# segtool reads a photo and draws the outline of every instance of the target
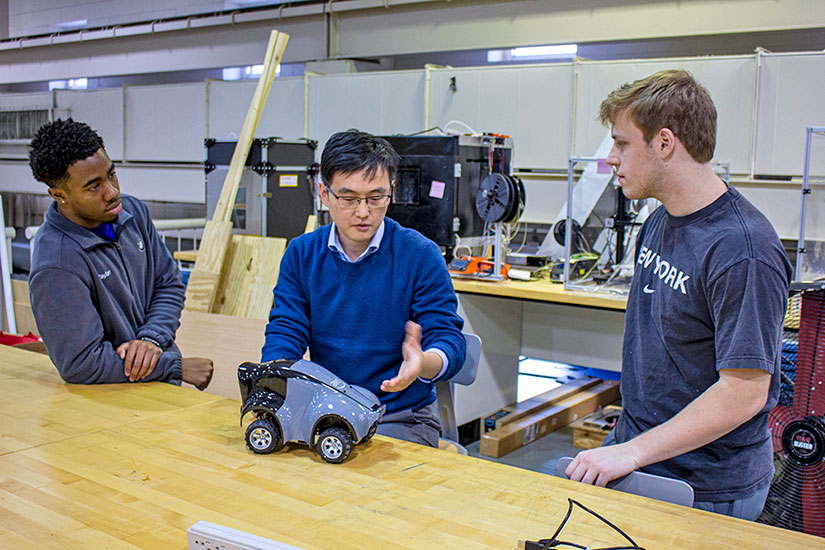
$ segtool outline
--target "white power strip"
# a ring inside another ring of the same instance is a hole
[[[304,550],[297,547],[220,525],[204,521],[198,521],[187,530],[189,550]]]

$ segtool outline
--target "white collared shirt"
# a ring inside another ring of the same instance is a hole
[[[331,223],[330,235],[328,241],[328,249],[344,261],[348,263],[357,263],[377,252],[383,239],[385,228],[385,222],[382,220],[381,224],[372,238],[365,251],[360,254],[354,261],[345,253],[339,239],[337,228],[334,222]],[[441,377],[448,367],[449,361],[446,355],[442,350],[434,347],[424,351],[436,353],[442,359],[442,367],[438,374],[434,378],[430,380],[419,377],[420,380],[426,383],[431,383]]]
[[[341,259],[348,263],[356,263],[375,253],[379,249],[385,230],[385,223],[383,219],[376,232],[373,236],[365,251],[358,256],[354,261],[345,253],[339,239],[337,227],[333,221],[331,224],[331,229],[328,241],[328,248],[335,253],[337,253]]]

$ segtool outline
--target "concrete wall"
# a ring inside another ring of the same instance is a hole
[[[259,63],[261,45],[273,27],[292,36],[283,61],[294,62],[331,58],[357,58],[463,50],[475,50],[550,43],[622,41],[659,37],[682,37],[781,30],[825,28],[825,3],[818,0],[731,0],[676,2],[669,0],[588,0],[560,2],[528,0],[357,0],[315,3],[233,14],[203,15],[222,3],[211,0],[189,0],[165,3],[158,0],[108,0],[100,3],[87,0],[9,0],[11,36],[20,37],[48,33],[40,38],[26,38],[0,45],[0,83],[201,69]],[[68,20],[123,22],[151,21],[185,12],[193,17],[175,21],[47,36],[52,25]]]

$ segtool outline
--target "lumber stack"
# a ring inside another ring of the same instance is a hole
[[[248,111],[212,218],[206,224],[194,268],[187,284],[185,309],[207,313],[212,312],[229,312],[237,316],[265,318],[271,304],[272,277],[262,276],[267,269],[272,274],[272,260],[277,257],[275,264],[279,264],[285,242],[281,239],[252,236],[232,236],[232,212],[246,160],[262,113],[289,36],[272,30],[267,48],[262,75],[259,80]],[[255,284],[252,288],[238,288],[247,284]],[[261,317],[260,309],[266,310]],[[277,267],[274,272],[277,281]]]
[[[614,381],[606,381],[585,375],[550,391],[505,409],[485,419],[485,426],[494,425],[494,429],[482,435],[480,449],[482,455],[498,458],[572,422],[619,398],[619,384]]]
[[[605,407],[601,407],[593,413],[577,420],[570,425],[573,430],[573,445],[578,448],[589,449],[601,446],[605,438],[613,427],[622,410],[621,406],[610,405]]]

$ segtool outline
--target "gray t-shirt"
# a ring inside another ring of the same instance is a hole
[[[647,219],[637,239],[635,272],[628,302],[624,340],[621,385],[623,411],[616,428],[617,443],[624,442],[657,425],[666,422],[718,380],[718,369],[757,367],[773,374],[769,397],[762,411],[745,423],[714,442],[690,452],[643,468],[647,472],[685,480],[693,486],[697,501],[724,501],[742,498],[769,483],[773,474],[772,449],[767,414],[777,403],[781,354],[781,329],[787,301],[790,266],[778,236],[768,220],[736,190],[730,187],[724,195],[700,211],[681,217],[670,216],[662,206]]]

